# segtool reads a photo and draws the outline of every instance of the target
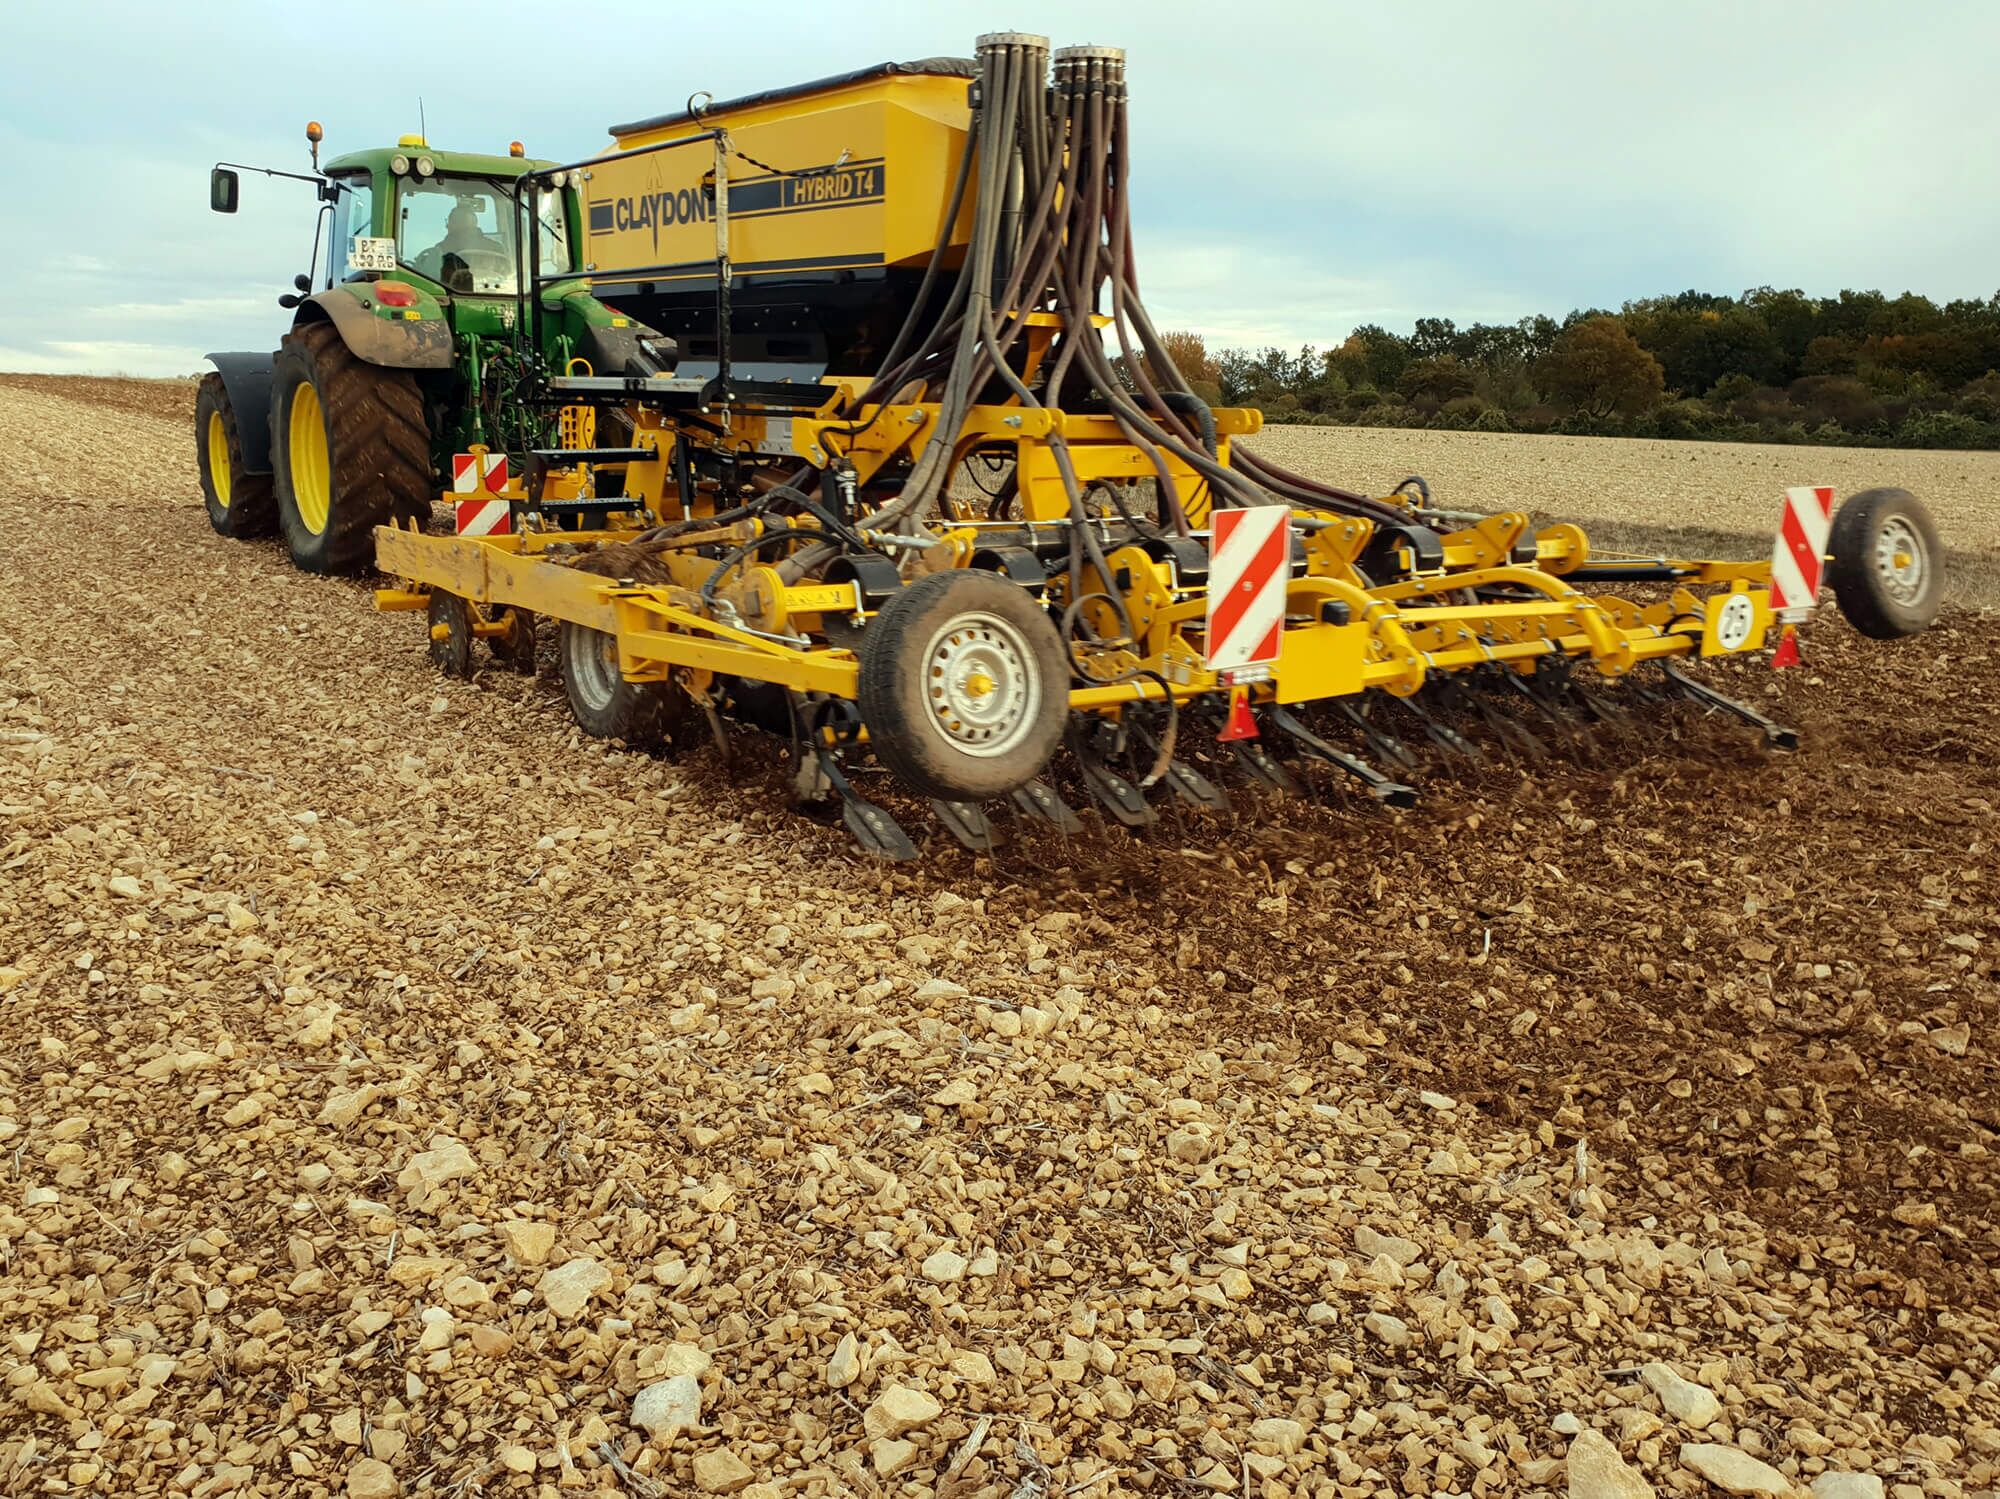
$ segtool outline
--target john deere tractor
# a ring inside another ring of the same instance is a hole
[[[213,353],[195,405],[197,449],[209,519],[217,532],[234,538],[281,532],[296,566],[320,573],[353,573],[371,567],[377,524],[424,524],[451,471],[452,455],[474,449],[523,457],[555,438],[556,408],[522,396],[542,372],[654,373],[671,346],[590,296],[577,275],[576,185],[559,172],[527,184],[521,178],[556,164],[528,159],[517,142],[506,157],[433,150],[421,136],[404,136],[394,147],[356,151],[319,166],[320,125],[313,122],[311,175],[218,163],[211,175],[211,208],[235,213],[243,170],[312,183],[320,203],[310,270],[279,301],[294,317],[276,352]]]

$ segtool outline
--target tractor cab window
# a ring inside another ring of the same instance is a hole
[[[537,209],[539,220],[537,231],[539,250],[539,270],[544,276],[568,273],[574,269],[574,259],[571,252],[565,208],[565,195],[560,189],[539,195]]]
[[[404,181],[401,188],[396,226],[398,260],[453,293],[511,295],[517,291],[517,266],[512,205],[492,183],[444,177]]]
[[[329,282],[356,278],[363,273],[355,268],[354,241],[373,235],[372,185],[369,176],[362,174],[335,179],[340,190],[333,205]]]

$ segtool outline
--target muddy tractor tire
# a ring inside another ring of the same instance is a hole
[[[395,521],[423,523],[430,515],[434,480],[423,398],[411,373],[366,364],[350,352],[332,323],[313,323],[287,334],[273,364],[271,434],[278,522],[295,565],[307,571],[332,574],[362,573],[374,565],[374,527]]]
[[[245,457],[236,416],[220,374],[211,372],[201,379],[195,401],[195,441],[200,479],[209,523],[218,534],[235,539],[269,535],[278,528],[272,474],[245,472]]]

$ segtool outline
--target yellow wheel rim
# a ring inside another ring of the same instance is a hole
[[[325,532],[330,514],[330,460],[321,401],[314,386],[302,383],[294,389],[289,413],[288,446],[293,497],[301,522],[315,535]]]
[[[206,447],[211,488],[220,506],[227,510],[231,500],[231,474],[227,438],[220,411],[211,411],[206,427]]]

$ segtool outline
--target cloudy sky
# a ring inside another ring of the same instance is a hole
[[[695,89],[723,97],[894,58],[968,52],[978,31],[1006,28],[1128,48],[1134,92],[1139,267],[1157,320],[1203,331],[1214,345],[1330,343],[1365,321],[1406,330],[1417,315],[1496,321],[1692,287],[1732,293],[1764,282],[1829,294],[1847,286],[1984,298],[2000,287],[2000,97],[1989,76],[2000,47],[2000,5],[1990,0],[1553,3],[1254,3],[1010,0],[694,6],[657,0],[409,5],[350,0],[337,7],[26,1],[0,5],[0,157],[11,164],[3,214],[9,273],[0,280],[0,369],[169,374],[193,371],[210,348],[271,348],[288,320],[274,300],[308,259],[313,209],[306,185],[246,176],[236,218],[208,213],[205,174],[217,158],[304,170],[306,118],[324,122],[329,153],[383,143],[416,128],[420,95],[435,145],[498,152],[517,136],[537,155],[575,159],[601,147],[608,123],[679,107]],[[512,92],[525,57],[542,71]]]

